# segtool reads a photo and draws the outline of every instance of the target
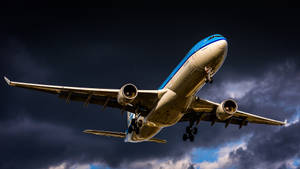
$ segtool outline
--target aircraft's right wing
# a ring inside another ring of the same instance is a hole
[[[19,82],[11,81],[5,77],[4,78],[8,85],[18,87],[35,90],[49,93],[58,95],[59,97],[65,99],[68,103],[70,100],[75,101],[80,101],[85,103],[85,105],[92,104],[97,104],[109,107],[117,108],[121,109],[125,111],[135,112],[136,108],[139,108],[141,114],[145,116],[151,109],[154,104],[158,99],[161,93],[165,92],[161,90],[138,90],[138,94],[134,100],[130,105],[124,106],[120,105],[117,100],[118,94],[121,89],[110,89],[92,88],[76,87],[62,86],[50,85],[38,84]]]
[[[189,109],[190,112],[184,115],[181,121],[191,121],[196,120],[194,121],[201,120],[208,121],[221,122],[226,123],[237,124],[241,126],[243,125],[247,125],[248,121],[250,123],[264,124],[273,125],[284,125],[287,123],[280,121],[264,117],[249,113],[244,112],[239,110],[235,113],[233,115],[229,120],[222,121],[216,118],[216,117],[215,113],[217,108],[220,104],[211,101],[198,98],[193,101]]]

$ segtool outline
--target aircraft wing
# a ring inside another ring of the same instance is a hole
[[[252,114],[244,112],[239,110],[235,113],[233,115],[230,119],[223,121],[220,120],[216,118],[215,112],[217,108],[220,104],[211,101],[198,98],[199,99],[194,99],[187,113],[182,117],[181,121],[197,121],[199,122],[200,120],[218,122],[228,123],[240,125],[240,127],[243,125],[247,125],[248,121],[250,123],[264,124],[273,125],[284,125],[287,123],[285,122],[279,121],[272,119]]]
[[[50,85],[38,84],[19,82],[11,81],[5,77],[4,78],[8,85],[18,87],[35,90],[49,93],[57,95],[61,98],[65,99],[68,103],[70,100],[75,101],[80,101],[85,103],[85,105],[92,104],[97,104],[109,107],[117,108],[121,109],[125,111],[135,112],[136,108],[139,107],[140,113],[145,116],[151,109],[154,104],[158,99],[159,95],[162,91],[158,90],[138,90],[138,94],[134,101],[130,105],[124,106],[120,105],[117,101],[117,97],[120,89],[110,89],[92,88],[76,87],[62,86]]]

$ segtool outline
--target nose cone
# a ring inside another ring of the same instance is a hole
[[[210,56],[210,61],[211,67],[213,67],[216,72],[221,66],[226,58],[227,54],[228,46],[227,41],[222,39],[223,40],[219,40],[213,43],[212,48],[214,49]]]
[[[227,41],[225,37],[219,34],[215,34],[205,39],[206,43],[209,44],[213,43],[214,45],[212,46],[216,47],[217,50],[225,52],[227,51]]]
[[[228,45],[226,40],[220,40],[218,46],[219,44],[219,48],[224,51],[227,51]]]
[[[226,40],[220,40],[216,42],[217,47],[218,51],[218,56],[220,56],[224,59],[225,59],[227,55],[228,45]]]

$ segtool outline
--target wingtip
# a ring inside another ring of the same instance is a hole
[[[85,133],[91,133],[91,130],[90,129],[86,129],[81,132]]]
[[[6,77],[4,75],[4,79],[8,85],[11,85],[11,81]]]

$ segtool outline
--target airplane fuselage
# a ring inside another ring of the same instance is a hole
[[[146,116],[138,134],[134,132],[130,134],[127,133],[126,141],[131,142],[139,142],[148,140],[157,134],[162,128],[174,125],[181,119],[192,100],[194,96],[202,87],[207,82],[208,74],[212,77],[219,69],[225,60],[227,53],[227,41],[222,35],[213,35],[197,43],[189,52],[158,89],[166,91],[148,115]]]
[[[20,87],[55,94],[69,102],[70,100],[75,101],[83,101],[85,106],[90,103],[114,108],[119,108],[123,111],[127,111],[127,119],[128,127],[125,132],[120,132],[97,130],[87,129],[82,132],[97,135],[125,138],[124,142],[133,142],[133,143],[146,141],[160,143],[165,143],[168,141],[161,139],[153,138],[162,128],[174,125],[176,123],[185,121],[190,123],[182,137],[183,141],[189,140],[194,142],[194,137],[197,133],[197,127],[193,126],[198,124],[200,120],[206,121],[210,121],[212,126],[216,122],[221,122],[225,124],[225,128],[230,124],[239,125],[239,128],[250,123],[274,125],[286,125],[286,122],[276,120],[245,112],[238,110],[238,105],[234,100],[228,99],[218,103],[200,98],[195,96],[198,91],[207,83],[212,83],[212,78],[222,65],[227,55],[227,42],[225,38],[219,34],[215,34],[204,39],[199,42],[191,49],[157,90],[138,90],[136,86],[129,83],[124,85],[119,89],[88,88],[39,84],[19,82],[10,80],[4,76],[4,79],[9,86]]]

